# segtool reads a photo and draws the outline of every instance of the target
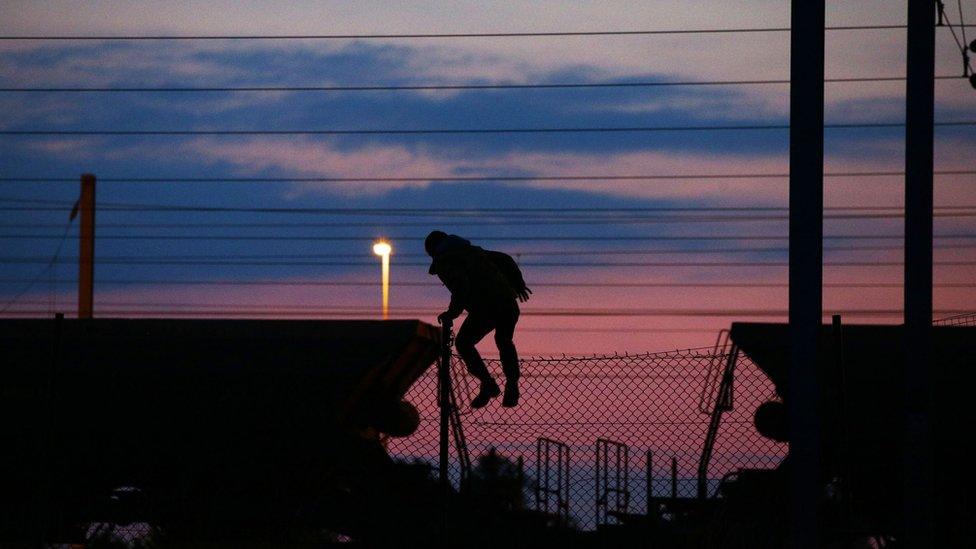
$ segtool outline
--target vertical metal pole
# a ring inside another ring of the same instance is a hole
[[[905,253],[904,292],[905,352],[904,383],[905,387],[904,478],[904,519],[906,545],[913,547],[932,547],[934,534],[932,441],[929,418],[930,398],[930,356],[932,309],[933,171],[934,73],[936,8],[932,0],[908,0],[906,111]]]
[[[570,498],[569,477],[570,473],[569,471],[571,459],[570,458],[570,450],[568,445],[563,445],[564,455],[563,468],[563,472],[561,473],[563,492],[565,494],[564,501],[564,515],[563,513],[564,524],[568,524],[569,514]]]
[[[450,372],[452,325],[451,321],[443,321],[441,339],[442,347],[440,360],[438,364],[438,376],[440,420],[439,443],[439,480],[446,494],[450,487],[449,470],[449,436],[451,379]]]
[[[825,0],[806,0],[791,2],[790,171],[789,276],[790,370],[789,374],[790,476],[790,543],[792,547],[818,547],[817,504],[820,489],[820,452],[819,385],[817,377],[819,336],[822,314],[823,159],[824,87],[824,44]]]
[[[441,340],[441,355],[438,364],[438,386],[439,390],[438,401],[440,412],[439,437],[439,466],[438,471],[441,490],[441,503],[442,507],[441,524],[441,547],[448,547],[448,521],[449,499],[451,488],[449,473],[449,444],[451,401],[451,378],[450,374],[452,335],[452,321],[446,320],[442,323]]]
[[[672,457],[671,462],[671,495],[672,499],[676,499],[678,497],[677,466],[677,461],[676,457]]]
[[[562,495],[563,493],[563,485],[564,481],[563,474],[563,447],[560,445],[556,447],[556,454],[557,466],[556,470],[557,482],[557,505],[560,510],[564,500]]]
[[[595,474],[595,498],[594,502],[596,513],[596,523],[598,528],[602,523],[600,499],[601,501],[601,481],[603,477],[601,469],[601,439],[598,439],[596,443]]]
[[[78,309],[78,318],[89,319],[93,317],[94,250],[95,228],[95,191],[96,177],[92,174],[82,174],[81,179],[81,192],[79,200],[80,227],[79,244]]]
[[[654,520],[657,511],[652,507],[653,497],[653,452],[649,449],[646,453],[646,484],[645,488],[646,492],[646,513],[649,520]]]
[[[56,313],[54,319],[52,350],[43,408],[43,431],[41,435],[42,456],[37,465],[39,474],[37,479],[39,503],[35,509],[38,529],[38,546],[46,546],[50,527],[61,522],[60,509],[54,498],[55,485],[61,469],[60,454],[56,449],[57,428],[58,380],[63,353],[64,313]]]
[[[629,473],[629,447],[624,446],[623,449],[623,483],[625,492],[623,493],[624,503],[624,512],[629,513],[630,494]]]
[[[541,500],[541,484],[542,480],[541,469],[541,438],[537,439],[536,448],[536,477],[534,485],[536,505],[536,510],[542,511]]]
[[[833,412],[838,419],[834,427],[835,431],[834,436],[838,436],[841,443],[836,449],[835,458],[839,464],[842,481],[840,488],[842,504],[845,514],[843,518],[842,527],[849,528],[854,516],[853,495],[854,494],[849,455],[850,442],[849,413],[847,402],[847,383],[845,366],[843,329],[841,315],[832,315],[832,342],[834,349],[834,369],[832,378],[838,389],[828,397],[836,401]]]

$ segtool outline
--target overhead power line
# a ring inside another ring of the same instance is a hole
[[[733,240],[756,241],[778,241],[787,240],[788,236],[746,235],[740,236],[718,235],[684,236],[557,236],[474,236],[469,238],[478,241],[537,241],[542,242],[565,241],[587,241],[598,242],[621,241],[722,241]],[[376,238],[365,236],[284,236],[280,235],[264,236],[201,235],[189,236],[175,235],[171,236],[147,235],[99,235],[98,239],[103,240],[218,241],[325,241],[372,242]],[[904,235],[843,234],[845,235],[824,235],[823,239],[832,240],[902,240]],[[46,240],[59,237],[55,235],[36,235],[0,234],[0,239],[23,240]],[[976,233],[960,233],[958,234],[936,234],[933,238],[944,239],[969,239],[976,238]],[[424,241],[424,236],[386,236],[388,240],[405,241]]]
[[[790,173],[780,173],[656,174],[613,175],[600,174],[572,176],[559,175],[479,176],[446,176],[438,175],[426,177],[280,177],[99,177],[99,183],[300,183],[397,182],[484,182],[555,181],[628,181],[661,180],[763,179],[788,179]],[[885,171],[849,171],[827,172],[823,175],[828,178],[851,177],[876,177],[903,176],[906,172],[897,170]],[[78,183],[78,177],[0,177],[0,182],[23,183]],[[976,174],[976,169],[964,170],[934,170],[933,176],[967,175]]]
[[[208,307],[203,304],[190,304],[168,303],[150,304],[134,302],[130,304],[118,303],[104,303],[100,311],[104,314],[129,314],[165,316],[208,315],[285,317],[290,316],[343,318],[341,317],[376,318],[379,314],[361,306],[345,309],[311,306],[271,306],[246,308],[229,304],[234,308],[219,309],[224,305]],[[526,309],[520,313],[522,317],[736,317],[778,318],[787,316],[788,311],[784,309]],[[853,317],[900,317],[904,312],[899,309],[843,309],[832,313]],[[389,311],[398,317],[420,317],[436,315],[441,310],[432,308],[426,309],[399,308]],[[970,309],[940,309],[933,313],[944,316],[970,313]],[[39,309],[8,310],[8,314],[46,314],[47,310]],[[195,308],[173,309],[182,306]]]
[[[302,261],[264,260],[228,260],[210,259],[188,260],[166,259],[117,259],[99,258],[98,263],[104,265],[169,265],[244,266],[296,266],[339,267],[370,267],[375,265],[375,261],[333,261],[311,260]],[[519,264],[524,267],[654,267],[658,268],[681,267],[786,267],[790,263],[783,261],[715,261],[711,262],[693,261],[561,261],[540,262],[526,261]],[[824,267],[850,266],[865,267],[887,267],[905,265],[900,261],[824,261]],[[45,258],[0,257],[0,261],[6,264],[31,264],[48,262]],[[931,263],[936,266],[975,266],[976,261],[936,260]],[[404,267],[426,267],[430,262],[402,261],[397,264]]]
[[[584,215],[630,215],[669,212],[789,212],[788,207],[780,206],[648,206],[626,207],[482,207],[476,208],[454,207],[406,207],[394,208],[372,207],[248,207],[150,203],[121,203],[107,202],[99,204],[99,211],[218,212],[352,215],[402,216],[420,215],[427,216],[494,216],[513,215],[524,216],[557,215],[561,217]],[[0,210],[11,211],[61,211],[71,206],[71,203],[54,200],[22,198],[0,198],[0,203],[7,202],[27,205],[23,206],[3,206]],[[874,212],[903,211],[903,206],[827,206],[823,210],[834,212],[849,212],[870,211]],[[971,210],[976,209],[976,205],[966,204],[933,206],[935,210],[944,211]]]
[[[749,253],[788,253],[789,247],[728,247],[726,248],[667,248],[645,249],[588,249],[584,248],[557,250],[508,250],[509,254],[516,257],[565,256],[648,255],[724,254]],[[219,255],[211,254],[195,254],[136,256],[100,256],[99,260],[182,260],[237,259],[241,260],[300,259],[306,260],[350,258],[375,260],[375,255],[368,253],[334,253],[318,254],[314,253],[292,254],[231,254]],[[901,245],[853,245],[851,246],[825,246],[824,250],[830,252],[892,251],[904,251]],[[946,244],[933,246],[934,249],[955,250],[976,249],[976,244]],[[426,253],[408,253],[394,253],[396,261],[402,258],[423,259],[430,259]],[[64,257],[65,262],[77,261],[78,257]]]
[[[49,272],[52,266],[59,262],[60,253],[67,238],[71,223],[71,218],[67,222],[62,224],[63,228],[63,232],[54,252],[49,258],[37,261],[37,263],[44,263],[45,265],[33,278],[23,281],[26,285],[6,302],[0,309],[0,313],[5,312],[32,288],[42,278],[45,273]]]
[[[488,220],[476,221],[451,221],[450,226],[514,226],[589,225],[625,225],[687,223],[751,223],[789,220],[789,214],[765,215],[665,215],[634,217],[569,217],[561,218]],[[392,227],[430,227],[430,222],[367,221],[363,222],[274,223],[252,223],[196,225],[201,228],[297,228]],[[904,213],[854,213],[850,214],[828,214],[822,217],[827,220],[861,220],[900,219],[904,218]],[[106,224],[102,227],[109,227],[177,229],[188,228],[193,225],[165,224]],[[951,211],[949,212],[937,212],[932,215],[938,218],[957,218],[976,217],[976,211]],[[19,225],[0,224],[0,227],[10,228],[15,227],[28,228],[44,226],[24,223]]]
[[[374,280],[366,281],[294,280],[266,280],[190,279],[176,280],[172,279],[120,278],[98,278],[95,284],[186,286],[190,285],[211,286],[261,286],[302,287],[374,287],[378,284]],[[756,289],[788,288],[788,283],[761,282],[755,283],[717,282],[684,283],[680,282],[584,282],[572,281],[560,282],[532,281],[532,287],[609,288],[708,288],[722,289],[731,288]],[[826,282],[824,288],[897,289],[903,288],[903,282]],[[436,282],[402,281],[393,281],[390,286],[399,287],[432,287],[441,288],[443,284]],[[976,288],[976,282],[948,282],[933,284],[938,288]],[[56,284],[74,285],[78,283],[76,279],[58,279],[49,281]],[[21,283],[29,280],[18,278],[0,278],[0,283]]]
[[[413,128],[359,129],[299,129],[277,130],[81,130],[0,130],[0,135],[13,136],[39,136],[56,135],[79,136],[173,136],[196,135],[220,136],[261,135],[448,135],[471,134],[551,134],[574,133],[645,133],[668,132],[747,131],[789,130],[790,124],[739,124],[733,125],[651,126],[611,127],[485,128],[449,128],[437,129],[431,128],[417,129]],[[879,122],[875,123],[842,123],[824,124],[824,129],[876,129],[905,127],[903,122]],[[935,122],[934,127],[959,127],[976,125],[976,120]]]
[[[504,84],[417,84],[395,85],[262,85],[240,86],[181,86],[159,87],[131,86],[76,86],[60,87],[54,86],[0,87],[0,92],[23,93],[185,93],[208,92],[356,92],[401,91],[529,90],[578,89],[633,88],[715,86],[789,85],[790,79],[748,79],[744,80],[638,81],[630,82],[583,82]],[[905,76],[829,78],[824,80],[825,84],[837,84],[905,81]],[[959,75],[938,75],[935,80],[957,80]]]
[[[0,40],[51,41],[77,40],[82,41],[145,41],[168,40],[336,40],[403,39],[449,39],[472,38],[582,37],[591,36],[644,36],[667,35],[724,34],[753,33],[782,33],[791,31],[790,27],[745,27],[741,28],[678,29],[634,30],[566,31],[491,32],[447,33],[387,33],[335,34],[288,34],[266,35],[246,34],[226,35],[46,35],[0,36]],[[841,25],[824,27],[826,31],[902,30],[907,28],[906,25]]]
[[[372,222],[291,222],[219,223],[192,222],[176,223],[119,223],[107,222],[98,224],[100,229],[151,229],[172,230],[195,229],[252,229],[275,228],[281,229],[354,227],[379,229],[415,227],[431,227],[431,221],[406,222],[374,221]],[[503,227],[533,225],[541,226],[590,225],[628,225],[645,223],[641,218],[580,219],[556,219],[533,221],[506,218],[502,221],[457,221],[448,223],[449,227]],[[50,223],[0,223],[0,229],[33,229],[58,228],[58,224]],[[596,253],[618,254],[623,253],[665,253],[666,250],[656,251],[652,250],[625,252],[586,249],[586,250],[559,252],[546,252],[541,254]],[[759,248],[737,249],[723,248],[712,251],[719,252],[739,251],[743,252],[762,251],[778,251],[773,248]],[[828,250],[861,250],[902,249],[859,246],[855,248],[828,248]],[[707,251],[700,249],[687,251],[670,250],[675,253],[685,253]],[[540,256],[540,252],[511,252]],[[682,220],[694,221],[699,218],[682,217]],[[966,246],[941,246],[957,248]],[[935,217],[957,217],[951,215]],[[868,215],[865,219],[874,219]],[[968,217],[970,214],[960,214]]]

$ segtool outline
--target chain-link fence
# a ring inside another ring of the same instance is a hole
[[[456,356],[451,362],[454,397],[466,447],[451,442],[449,478],[456,487],[472,488],[471,480],[494,475],[494,488],[510,509],[537,510],[557,518],[557,522],[587,530],[620,521],[625,514],[644,515],[653,499],[713,497],[722,478],[741,469],[774,468],[786,453],[786,446],[763,437],[754,428],[753,415],[759,405],[777,397],[772,383],[749,359],[724,342],[716,347],[657,353],[522,359],[521,402],[516,408],[502,408],[500,397],[477,411],[468,406],[479,387]],[[397,460],[426,462],[435,471],[439,453],[438,367],[432,366],[416,382],[405,397],[421,414],[418,430],[408,437],[386,439],[388,452]],[[126,485],[113,491],[104,516],[130,517],[126,520],[90,522],[85,537],[98,546],[134,547],[153,543],[157,530],[137,513],[147,505],[141,489]],[[498,359],[486,360],[495,376],[502,376]]]
[[[466,442],[473,463],[493,450],[521,467],[525,504],[558,512],[560,504],[567,508],[570,522],[586,530],[608,521],[607,508],[636,514],[646,512],[649,497],[696,497],[702,489],[712,497],[721,478],[742,468],[774,468],[786,453],[788,446],[760,436],[753,424],[754,410],[763,402],[777,398],[772,382],[746,357],[738,353],[730,364],[731,347],[725,346],[660,353],[522,359],[521,402],[517,408],[502,408],[499,399],[476,411],[467,405],[479,388],[456,356],[452,362],[452,375]],[[437,462],[438,450],[437,374],[433,367],[412,388],[406,398],[418,407],[422,421],[413,436],[389,440],[389,452],[399,459]],[[718,428],[713,431],[710,460],[699,486],[699,468],[718,398],[725,400]],[[452,455],[451,482],[460,484],[462,472],[456,455]],[[721,395],[724,372],[732,375],[728,394]],[[494,375],[502,375],[499,360],[486,360]],[[568,449],[568,465],[559,466]]]
[[[933,321],[933,326],[976,326],[976,312],[972,313],[962,314],[943,318]]]

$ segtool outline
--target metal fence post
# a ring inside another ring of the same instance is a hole
[[[44,415],[44,431],[42,441],[44,450],[41,462],[38,466],[38,482],[40,486],[38,502],[36,507],[39,545],[46,545],[50,527],[54,526],[61,517],[55,511],[57,504],[54,497],[55,483],[55,468],[60,469],[58,460],[62,458],[55,449],[57,433],[58,377],[63,356],[64,320],[64,313],[56,313],[54,319],[51,358],[45,392]]]
[[[439,450],[439,481],[446,492],[450,485],[449,474],[449,450],[450,404],[451,384],[450,371],[452,327],[452,322],[447,320],[442,323],[441,344],[441,355],[438,365],[439,394],[438,399],[440,413]]]
[[[646,512],[649,523],[653,522],[656,518],[657,511],[654,507],[653,486],[653,451],[649,448],[646,452],[646,484],[645,488],[646,508]]]
[[[451,404],[451,379],[450,374],[452,339],[452,322],[445,319],[442,323],[441,338],[441,354],[438,364],[438,404],[440,413],[439,424],[439,481],[441,488],[442,522],[441,545],[447,547],[447,518],[449,505],[448,501],[451,486],[449,474],[449,444]]]
[[[672,456],[671,463],[671,496],[672,500],[678,499],[678,471],[677,458]]]

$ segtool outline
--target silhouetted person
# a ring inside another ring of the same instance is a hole
[[[425,249],[433,260],[428,273],[437,275],[451,293],[451,301],[447,310],[438,316],[438,321],[453,320],[465,310],[469,313],[458,331],[455,340],[456,349],[470,373],[480,381],[480,390],[471,403],[471,408],[481,408],[502,392],[489,372],[475,345],[491,331],[495,331],[495,339],[506,380],[502,406],[515,407],[519,399],[518,383],[520,371],[517,353],[513,340],[514,331],[520,314],[518,302],[527,300],[530,293],[514,260],[504,253],[485,250],[456,235],[449,235],[441,231],[432,231],[425,240]]]

